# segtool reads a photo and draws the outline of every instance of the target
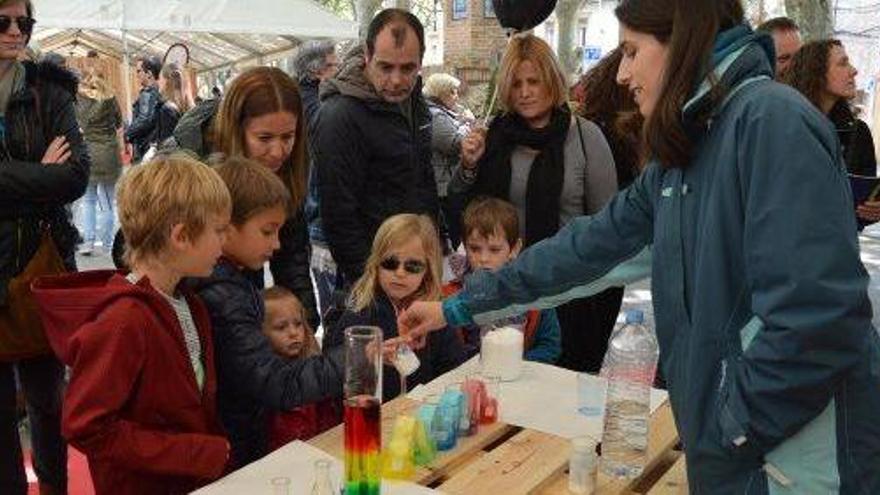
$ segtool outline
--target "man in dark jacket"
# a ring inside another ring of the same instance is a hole
[[[298,51],[294,62],[295,70],[299,82],[304,111],[304,115],[311,133],[320,104],[319,95],[319,87],[320,83],[335,76],[339,65],[335,44],[331,39],[322,41],[307,41]]]
[[[156,127],[157,111],[159,107],[160,97],[157,83],[162,66],[160,61],[154,57],[145,57],[138,60],[136,64],[136,74],[141,87],[137,101],[133,104],[132,113],[132,121],[125,133],[126,141],[133,145],[133,161],[139,161],[149,148]]]
[[[421,23],[411,13],[397,9],[386,9],[378,14],[370,24],[365,45],[352,50],[345,59],[338,75],[321,86],[322,104],[315,127],[314,154],[321,198],[320,213],[325,234],[333,257],[343,274],[346,284],[351,284],[361,275],[375,232],[386,218],[399,213],[421,213],[438,219],[439,204],[431,159],[431,117],[421,93],[419,75],[424,48],[424,32]]]

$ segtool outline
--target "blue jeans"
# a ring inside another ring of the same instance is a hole
[[[61,434],[61,414],[64,377],[64,366],[53,356],[44,356],[14,363],[0,362],[0,492],[12,495],[26,495],[28,488],[19,436],[16,406],[16,390],[14,370],[17,370],[26,401],[28,416],[30,420],[34,470],[40,482],[52,486],[59,493],[67,493],[67,446]]]
[[[84,195],[79,201],[79,225],[84,241],[84,247],[92,248],[96,240],[100,240],[105,250],[109,250],[112,245],[115,227],[115,181],[90,182]],[[100,239],[96,239],[96,222],[99,218]]]

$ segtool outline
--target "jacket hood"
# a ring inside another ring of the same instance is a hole
[[[76,95],[78,91],[79,79],[73,72],[50,62],[42,62],[36,63],[27,61],[23,63],[25,70],[27,87],[33,86],[41,82],[46,82],[54,84],[61,88],[72,96]]]
[[[34,297],[40,309],[41,317],[46,335],[56,355],[64,362],[69,364],[72,357],[68,354],[69,341],[78,329],[96,319],[104,309],[117,300],[128,297],[135,298],[156,309],[156,312],[167,311],[167,304],[159,293],[154,290],[146,277],[142,278],[136,285],[127,281],[122,272],[110,270],[97,270],[64,275],[38,278],[32,285]]]
[[[320,87],[320,97],[322,101],[338,94],[353,97],[360,100],[382,102],[382,100],[366,77],[365,72],[365,56],[363,44],[356,46],[349,51],[344,58],[336,76],[322,83]]]
[[[755,33],[748,25],[740,25],[720,33],[716,39],[711,59],[711,69],[696,89],[692,97],[684,106],[682,111],[684,122],[692,122],[702,115],[719,112],[725,104],[716,105],[712,89],[719,85],[727,91],[726,103],[742,84],[750,80],[763,79],[773,79],[773,62],[775,58],[775,51],[772,39],[768,33]]]

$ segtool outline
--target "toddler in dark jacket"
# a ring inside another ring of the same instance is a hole
[[[364,268],[364,273],[352,289],[346,309],[339,318],[329,322],[324,341],[324,350],[342,346],[345,328],[357,325],[368,325],[381,327],[385,339],[406,335],[397,327],[397,314],[417,300],[439,300],[441,296],[441,250],[437,230],[430,217],[414,214],[399,214],[389,218],[380,226],[373,241],[371,253]],[[464,349],[452,330],[448,329],[429,333],[427,344],[416,352],[420,362],[420,367],[406,378],[407,389],[427,382],[461,364],[465,359]],[[383,374],[383,401],[393,398],[401,393],[401,381],[397,372],[386,364]]]

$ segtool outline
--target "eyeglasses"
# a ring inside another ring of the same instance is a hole
[[[409,259],[401,262],[397,257],[393,256],[382,260],[379,266],[383,269],[390,271],[396,271],[402,264],[405,271],[410,274],[419,274],[425,271],[427,265],[422,261]]]
[[[0,33],[7,33],[13,22],[15,22],[19,30],[24,36],[30,36],[37,21],[31,17],[25,16],[15,17],[15,18],[8,16],[0,15]]]

